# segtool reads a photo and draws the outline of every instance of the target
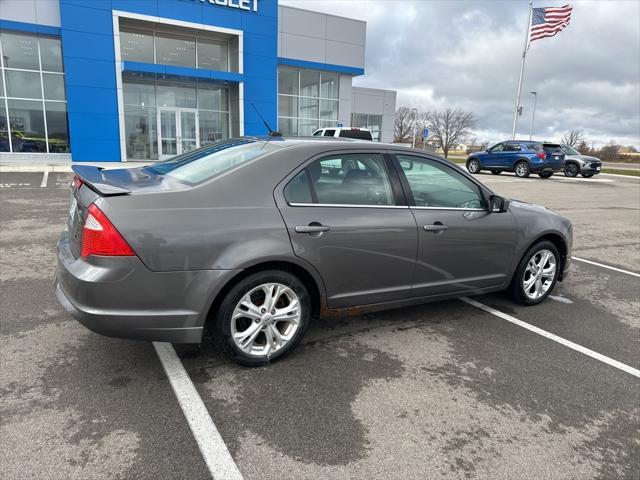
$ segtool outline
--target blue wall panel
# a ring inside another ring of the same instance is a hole
[[[258,12],[241,10],[212,4],[208,1],[194,0],[78,0],[60,0],[61,16],[61,31],[66,78],[72,154],[74,161],[117,161],[121,158],[119,138],[125,132],[119,132],[117,105],[116,70],[113,36],[112,10],[116,10],[244,31],[244,75],[228,74],[228,78],[218,72],[211,72],[210,77],[244,82],[245,135],[263,135],[267,131],[251,106],[253,102],[274,129],[277,123],[277,0],[259,0]],[[136,65],[143,71],[144,65]]]

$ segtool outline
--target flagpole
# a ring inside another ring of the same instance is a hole
[[[533,0],[530,0],[529,3],[530,8],[529,12],[527,28],[524,45],[522,56],[522,60],[519,79],[518,86],[515,108],[512,135],[512,139],[515,139],[516,135],[517,125],[521,95],[522,84],[526,57],[529,41],[529,35],[532,18],[532,6]]]

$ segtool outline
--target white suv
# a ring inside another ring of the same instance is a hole
[[[316,130],[313,134],[313,136],[323,136],[332,137],[349,138],[356,139],[373,141],[373,137],[371,131],[365,128],[343,127],[337,127],[333,128],[324,128]]]

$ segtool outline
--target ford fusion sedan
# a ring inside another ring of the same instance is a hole
[[[568,177],[575,177],[579,174],[585,178],[589,178],[601,172],[602,164],[601,160],[595,157],[583,155],[572,147],[568,145],[561,145],[562,150],[565,155],[565,160],[564,175]]]
[[[115,337],[199,344],[205,330],[229,357],[242,365],[263,365],[287,354],[300,342],[311,321],[328,311],[377,310],[507,289],[518,303],[531,306],[544,300],[566,274],[571,257],[572,227],[568,220],[543,207],[501,197],[443,158],[395,145],[320,137],[291,139],[279,138],[241,138],[219,143],[143,168],[104,170],[89,166],[74,166],[68,229],[60,236],[55,289],[60,303],[82,324],[99,333]]]
[[[526,178],[532,173],[536,173],[542,178],[550,178],[554,173],[563,171],[565,156],[560,146],[556,144],[531,141],[519,141],[515,140],[496,144],[486,151],[473,153],[468,158],[466,164],[468,171],[473,174],[479,173],[483,170],[487,170],[496,175],[504,171],[513,172],[519,177]]]

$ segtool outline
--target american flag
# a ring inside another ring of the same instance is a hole
[[[530,42],[547,37],[552,37],[569,25],[572,9],[571,5],[567,5],[560,7],[532,8],[532,15],[530,37]]]

